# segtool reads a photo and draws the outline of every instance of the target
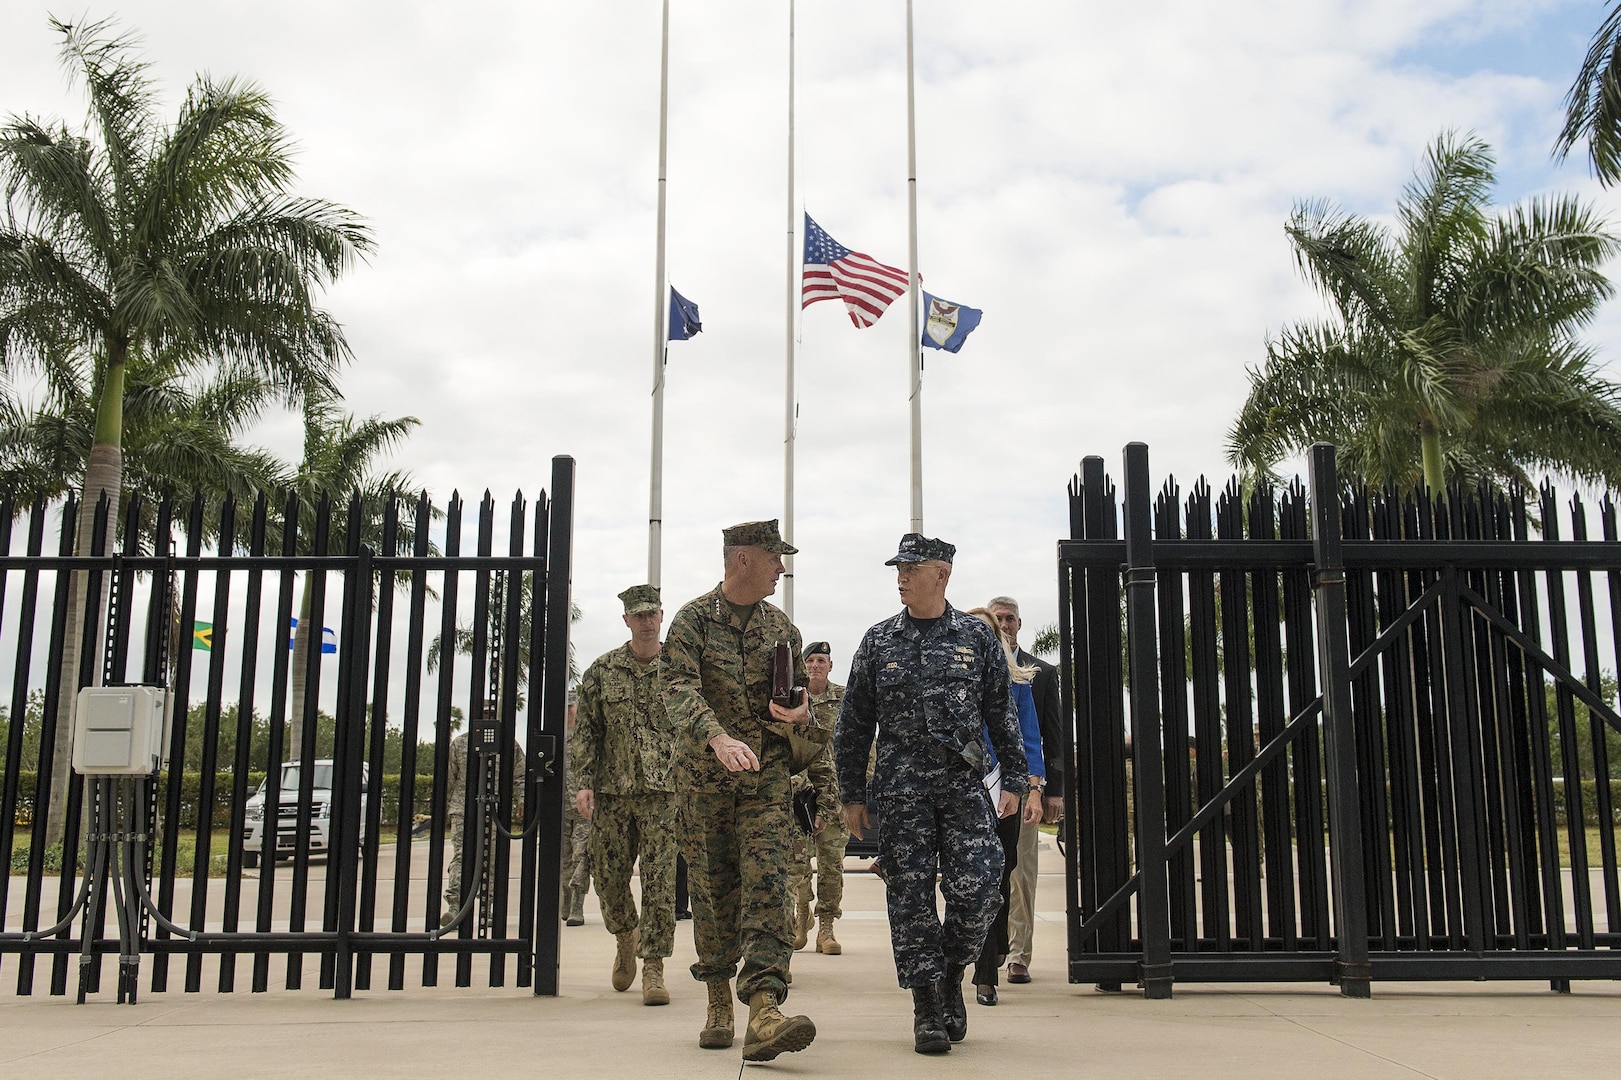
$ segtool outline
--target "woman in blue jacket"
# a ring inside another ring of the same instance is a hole
[[[1000,890],[1002,902],[974,970],[975,998],[980,1005],[993,1006],[998,1003],[999,970],[1008,952],[1008,905],[1010,877],[1017,864],[1017,851],[1021,822],[1037,822],[1043,817],[1042,790],[1045,781],[1041,739],[1031,684],[1039,669],[1020,667],[1008,641],[987,609],[977,607],[968,612],[985,620],[996,634],[1007,656],[1011,680],[1010,709],[1016,711],[1030,774],[1030,790],[1019,812],[997,821],[997,832],[1005,856]],[[986,788],[1000,790],[1000,767],[987,735],[985,739],[988,766]]]

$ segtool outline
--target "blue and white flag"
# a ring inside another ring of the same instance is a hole
[[[684,297],[671,286],[669,311],[667,340],[671,341],[688,339],[702,331],[698,306]]]
[[[337,638],[332,628],[322,627],[321,652],[325,654],[334,654],[338,652]],[[298,621],[297,617],[291,617],[290,625],[289,650],[295,646],[292,637],[292,632],[296,632]]]
[[[946,301],[925,292],[921,295],[924,302],[924,320],[921,339],[921,345],[955,353],[959,351],[966,338],[981,323],[982,311]]]

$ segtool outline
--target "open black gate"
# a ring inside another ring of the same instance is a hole
[[[171,961],[182,959],[185,992],[212,981],[219,991],[301,987],[309,975],[340,999],[373,987],[403,988],[413,953],[420,985],[436,985],[444,959],[457,986],[470,984],[475,958],[486,959],[490,986],[513,980],[541,995],[558,991],[558,917],[574,461],[554,458],[550,489],[531,504],[515,496],[504,526],[488,492],[477,510],[475,551],[462,551],[463,503],[455,495],[441,512],[427,500],[272,505],[205,507],[202,502],[124,507],[114,553],[74,558],[74,506],[0,507],[0,631],[13,680],[0,748],[0,864],[12,870],[0,897],[0,961],[20,994],[68,992],[75,959],[79,995],[101,991],[104,957],[119,957],[118,1000],[134,999],[136,959],[146,957],[150,991],[170,989]],[[55,729],[74,690],[90,683],[166,687],[170,762],[156,777],[90,778],[66,770]],[[457,727],[465,720],[470,738],[460,911],[443,904],[456,809],[447,799]],[[64,675],[74,587],[87,596],[76,669]],[[27,521],[20,552],[13,553],[13,523]],[[528,751],[522,769],[515,765],[519,732]],[[57,525],[56,554],[45,551],[50,525]],[[105,502],[94,535],[105,535]]]
[[[1621,664],[1621,551],[1614,503],[1601,502],[1602,539],[1589,539],[1582,500],[1562,508],[1551,487],[1530,507],[1522,492],[1454,491],[1446,501],[1342,489],[1329,445],[1312,448],[1310,486],[1246,493],[1234,482],[1216,499],[1202,480],[1183,503],[1173,481],[1151,491],[1146,446],[1126,447],[1123,521],[1101,458],[1088,458],[1070,491],[1071,538],[1059,548],[1064,689],[1077,771],[1067,815],[1070,979],[1107,986],[1139,982],[1149,997],[1169,997],[1174,981],[1330,981],[1350,996],[1368,996],[1371,980],[1546,979],[1558,990],[1574,979],[1621,977],[1621,887],[1617,875],[1615,786],[1621,776],[1621,732],[1613,673]]]

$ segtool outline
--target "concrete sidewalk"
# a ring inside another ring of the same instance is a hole
[[[1108,996],[1064,981],[1062,910],[1043,911],[1029,986],[1003,986],[999,1007],[969,1005],[970,1037],[944,1057],[920,1057],[911,1050],[910,996],[895,986],[880,882],[849,860],[844,918],[838,925],[844,956],[796,953],[789,1011],[811,1015],[820,1033],[811,1048],[757,1068],[784,1075],[891,1078],[1038,1074],[1080,1078],[1163,1077],[1245,1080],[1286,1073],[1321,1078],[1594,1078],[1621,1072],[1621,990],[1616,983],[1576,983],[1573,995],[1553,995],[1544,984],[1375,984],[1373,1001],[1346,1001],[1332,987],[1290,985],[1178,986],[1171,1001],[1151,1002],[1132,992]],[[677,923],[676,955],[666,966],[673,1003],[660,1009],[641,1006],[638,987],[619,995],[607,985],[614,943],[590,904],[586,926],[564,929],[560,997],[540,999],[517,987],[365,992],[344,1003],[319,990],[224,994],[147,993],[137,1006],[114,1006],[110,989],[83,1007],[66,998],[0,996],[0,1078],[157,1077],[193,1078],[334,1077],[715,1078],[738,1076],[745,1008],[738,1006],[738,1045],[727,1052],[697,1048],[706,995],[684,970],[693,958],[691,922]],[[1042,908],[1057,908],[1062,894],[1061,860],[1043,850]],[[0,973],[0,994],[12,993],[14,959]]]

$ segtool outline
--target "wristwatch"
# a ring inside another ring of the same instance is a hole
[[[1030,789],[1039,793],[1044,790],[1045,783],[1044,779],[1037,777],[1031,777],[1029,784]]]

